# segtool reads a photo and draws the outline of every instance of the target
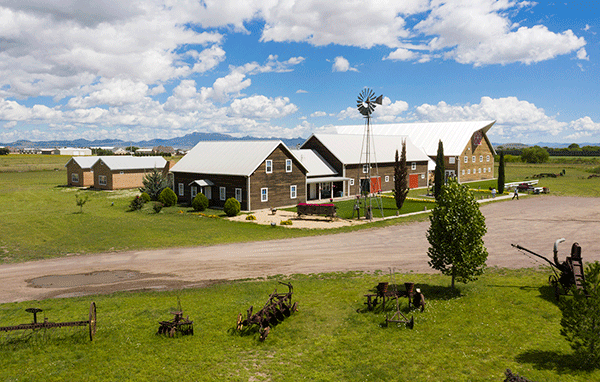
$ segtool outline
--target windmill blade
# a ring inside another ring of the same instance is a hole
[[[373,102],[379,105],[383,105],[382,104],[383,95],[381,95]]]

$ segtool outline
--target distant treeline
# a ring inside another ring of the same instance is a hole
[[[572,144],[565,148],[560,148],[542,147],[547,151],[550,156],[576,156],[593,157],[600,156],[600,146],[586,146],[580,147],[576,144]],[[522,155],[523,149],[508,149],[504,150],[502,146],[498,146],[496,150],[498,152],[503,151],[505,155],[515,155],[517,156]]]

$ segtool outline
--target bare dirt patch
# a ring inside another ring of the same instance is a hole
[[[331,272],[386,270],[393,267],[398,272],[434,272],[428,265],[426,232],[429,227],[429,222],[417,222],[375,229],[366,229],[347,233],[203,247],[101,253],[93,255],[77,255],[42,261],[0,265],[0,303],[19,301],[144,289],[174,289],[209,285],[220,280],[231,280],[283,275]],[[484,240],[489,253],[487,265],[510,268],[539,267],[543,262],[527,256],[511,247],[512,243],[519,244],[550,258],[554,241],[564,237],[567,241],[559,247],[561,261],[567,255],[573,242],[578,242],[582,248],[582,255],[585,262],[600,260],[600,242],[597,238],[600,231],[600,198],[557,197],[553,196],[530,196],[516,200],[482,205],[481,210],[485,217],[488,230]],[[138,273],[149,277],[133,279],[105,279],[106,283],[46,288],[35,288],[27,281],[46,276],[86,275],[96,272],[123,270]]]

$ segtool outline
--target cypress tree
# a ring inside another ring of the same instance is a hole
[[[499,195],[502,195],[504,191],[505,185],[505,174],[504,153],[502,150],[500,153],[499,165],[498,174],[498,189],[497,191]]]
[[[406,163],[406,142],[405,139],[402,143],[402,152],[400,160],[398,157],[398,149],[395,153],[394,178],[394,196],[397,208],[401,209],[405,200],[409,190],[408,181],[408,171]]]
[[[434,176],[434,196],[437,200],[441,192],[442,185],[445,183],[445,172],[444,159],[443,144],[440,139],[436,156],[436,164]]]

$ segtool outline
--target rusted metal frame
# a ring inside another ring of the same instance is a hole
[[[32,323],[0,327],[0,332],[3,331],[5,332],[21,330],[33,330],[57,328],[68,327],[89,326],[89,333],[90,341],[92,341],[95,335],[96,329],[96,307],[95,302],[92,302],[89,310],[89,320],[83,321],[61,322],[50,322],[45,318],[44,322],[37,322],[37,313],[42,312],[42,310],[37,308],[29,308],[25,311],[32,313],[34,316],[34,322]]]

